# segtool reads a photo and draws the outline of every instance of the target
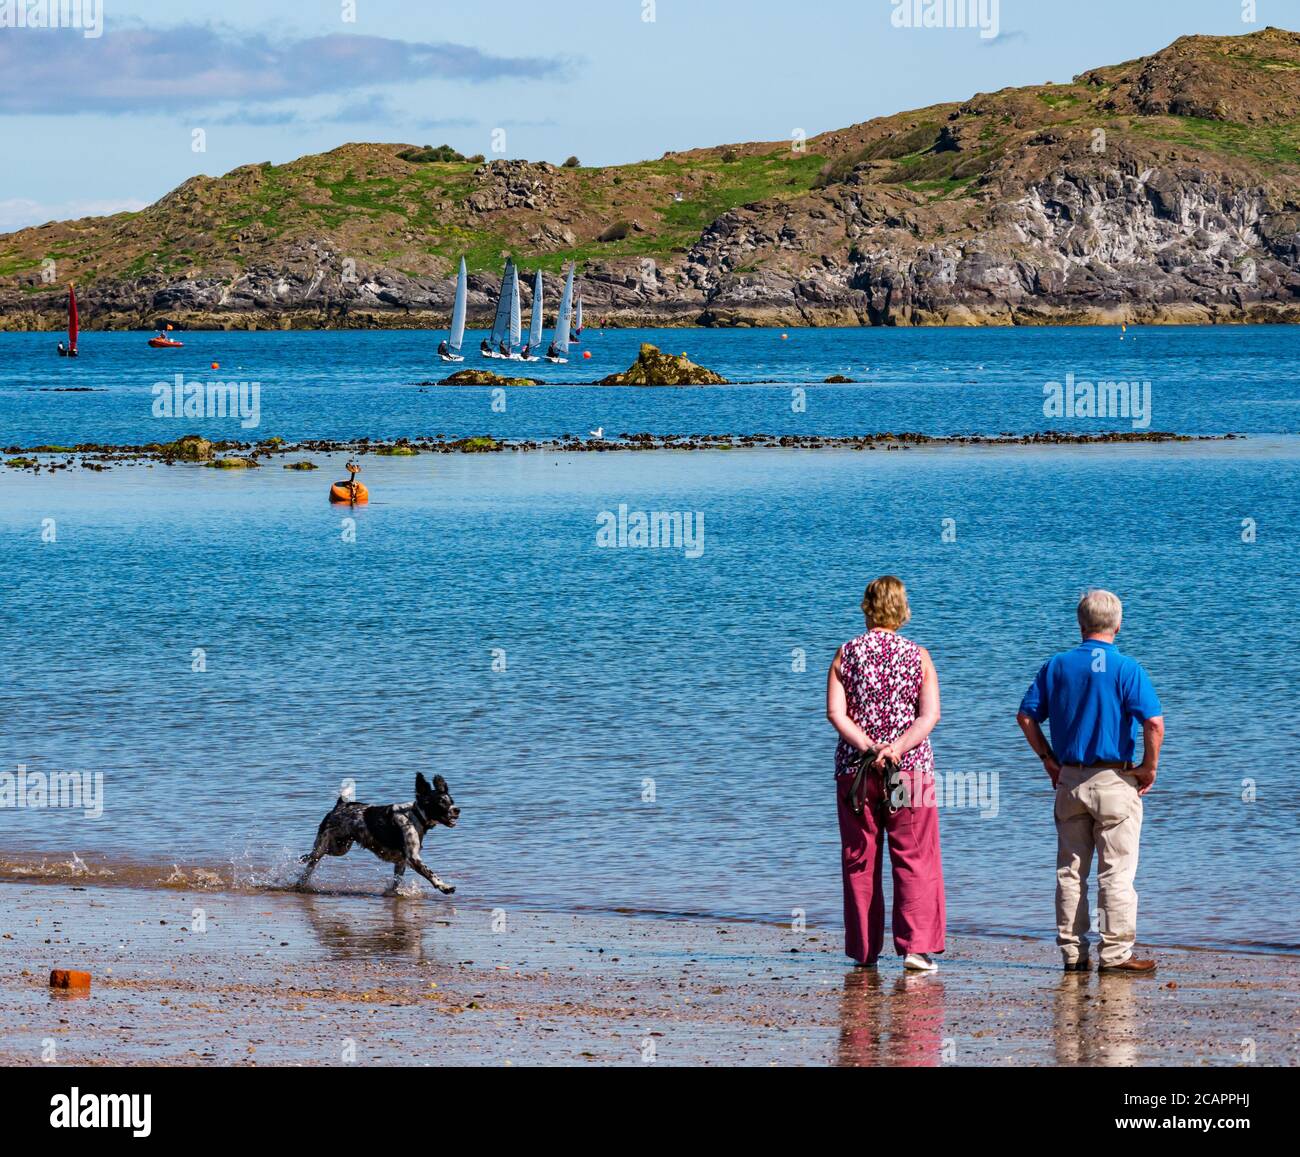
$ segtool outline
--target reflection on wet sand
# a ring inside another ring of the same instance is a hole
[[[1138,1063],[1140,1034],[1133,985],[1142,981],[1125,976],[1063,973],[1057,989],[1055,1005],[1056,1027],[1056,1063],[1066,1065],[1132,1066]]]
[[[447,924],[445,909],[438,913],[430,911],[428,905],[406,898],[375,899],[358,907],[343,908],[335,898],[300,892],[302,909],[316,938],[333,958],[345,960],[366,959],[376,956],[401,956],[421,962],[431,958],[425,953],[424,934],[429,928]]]
[[[853,970],[845,975],[841,1004],[840,1031],[836,1062],[841,1067],[875,1066],[930,1067],[943,1063],[945,1011],[943,981],[934,974],[902,974],[892,980],[885,980],[877,970]]]

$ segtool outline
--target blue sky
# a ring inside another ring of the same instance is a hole
[[[647,0],[564,0],[557,4],[508,0],[354,0],[355,23],[343,20],[347,0],[169,0],[168,4],[103,0],[103,34],[94,39],[66,30],[0,27],[0,231],[61,217],[141,207],[198,172],[217,175],[249,162],[281,162],[357,139],[452,145],[467,153],[492,153],[492,130],[505,128],[506,156],[611,164],[659,156],[666,150],[821,132],[890,113],[1013,85],[1065,80],[1088,68],[1141,56],[1189,33],[1238,34],[1273,25],[1300,29],[1298,0],[1256,0],[1256,23],[1243,22],[1243,0],[999,0],[996,39],[969,29],[900,29],[890,22],[895,0],[655,0],[653,23],[642,18]],[[196,127],[206,133],[206,153],[191,149]]]

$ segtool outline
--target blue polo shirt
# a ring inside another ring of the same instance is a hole
[[[1162,707],[1147,673],[1138,661],[1122,653],[1114,644],[1088,638],[1071,650],[1057,654],[1045,662],[1021,702],[1020,711],[1041,722],[1048,720],[1053,753],[1061,764],[1133,761],[1141,723],[1162,714]]]

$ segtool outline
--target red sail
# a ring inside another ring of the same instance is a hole
[[[69,349],[76,350],[79,329],[78,314],[75,291],[71,283],[69,287],[68,320],[68,327]]]

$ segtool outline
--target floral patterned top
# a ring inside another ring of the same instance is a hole
[[[844,644],[841,651],[841,681],[844,686],[849,717],[877,742],[894,741],[916,720],[924,670],[922,648],[916,643],[891,631],[870,630]],[[901,759],[902,770],[916,779],[934,770],[933,754],[928,737]],[[836,775],[852,771],[859,752],[841,738],[836,751]]]

